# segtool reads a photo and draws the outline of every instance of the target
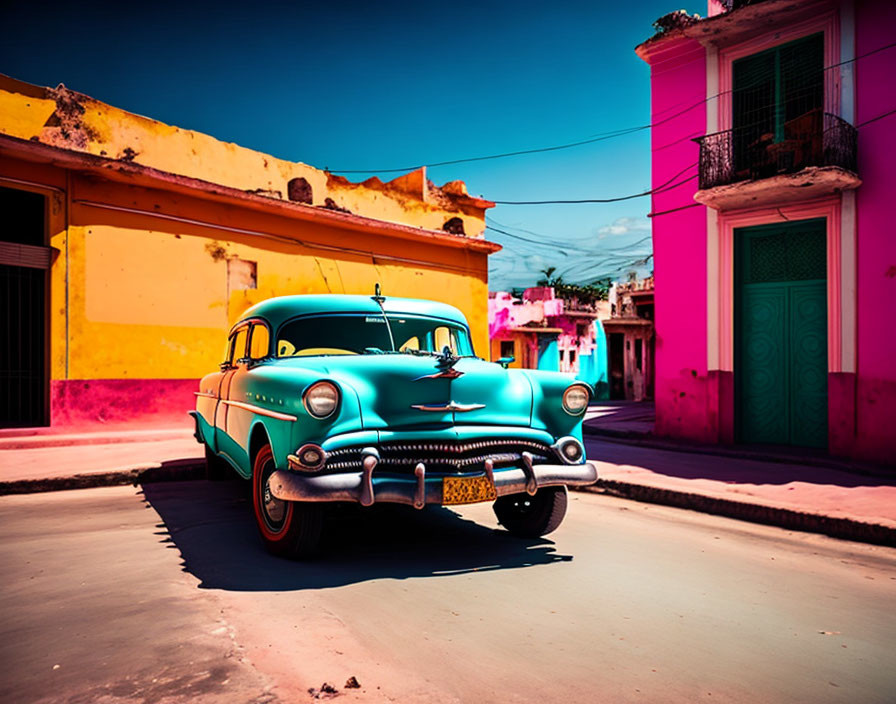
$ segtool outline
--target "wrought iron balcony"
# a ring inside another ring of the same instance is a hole
[[[835,115],[813,111],[783,124],[779,140],[772,132],[763,133],[754,126],[729,130],[704,136],[695,140],[700,145],[699,168],[699,186],[702,191],[743,181],[766,179],[777,175],[796,173],[808,167],[838,167],[856,174],[857,133],[856,128]]]

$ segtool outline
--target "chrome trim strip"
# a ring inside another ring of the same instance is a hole
[[[216,399],[218,398],[216,394],[205,392],[197,391],[199,392],[194,392],[194,395],[201,397]]]
[[[220,401],[224,404],[240,408],[261,415],[281,420],[291,421],[294,422],[298,420],[298,417],[290,414],[281,413],[242,402],[226,400]]]
[[[433,412],[466,412],[480,409],[485,407],[485,404],[461,404],[451,401],[447,404],[441,405],[417,404],[410,407],[422,411]]]

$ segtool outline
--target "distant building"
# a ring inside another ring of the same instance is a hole
[[[656,345],[656,433],[706,442],[770,444],[817,448],[834,455],[894,463],[896,442],[891,419],[896,416],[896,315],[896,239],[893,235],[893,155],[896,151],[894,99],[896,5],[892,0],[709,0],[709,17],[700,20],[681,11],[659,18],[656,34],[635,49],[651,67],[653,224]]]
[[[301,163],[291,162],[126,112],[65,88],[41,88],[0,75],[0,427],[114,423],[134,420],[189,423],[184,412],[193,405],[199,377],[216,369],[223,358],[226,330],[249,305],[278,294],[331,293],[372,294],[378,282],[386,296],[423,296],[456,305],[467,315],[478,351],[488,349],[487,256],[501,247],[484,240],[484,213],[493,203],[468,195],[462,181],[435,187],[421,169],[385,183],[375,178],[356,184]]]
[[[653,399],[654,393],[654,302],[653,277],[631,282],[614,284],[609,291],[610,317],[602,321],[608,343],[609,399],[639,401]]]
[[[608,304],[602,301],[590,305],[557,298],[552,287],[533,287],[525,290],[520,299],[507,292],[489,292],[489,328],[491,360],[513,357],[512,367],[538,369],[571,373],[592,387],[595,398],[606,398],[608,390],[606,359],[606,339],[599,318],[608,316]]]

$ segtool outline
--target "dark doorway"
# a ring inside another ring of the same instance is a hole
[[[648,370],[645,387],[645,396],[647,400],[653,400],[654,398],[655,361],[655,338],[652,334],[647,344],[648,364]]]
[[[50,249],[46,246],[45,197],[31,192],[0,187],[0,427],[28,427],[48,424],[47,336],[46,325],[47,278],[50,262]]]
[[[626,399],[625,390],[624,349],[624,333],[611,333],[609,337],[609,366],[610,388],[610,396],[611,400],[622,400]]]

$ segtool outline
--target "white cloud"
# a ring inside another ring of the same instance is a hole
[[[544,259],[539,255],[534,255],[524,258],[526,269],[529,272],[541,273],[546,268]]]
[[[610,224],[598,229],[598,239],[604,239],[610,236],[615,236],[633,233],[638,233],[649,234],[650,230],[650,222],[647,218],[633,217],[620,217]]]

